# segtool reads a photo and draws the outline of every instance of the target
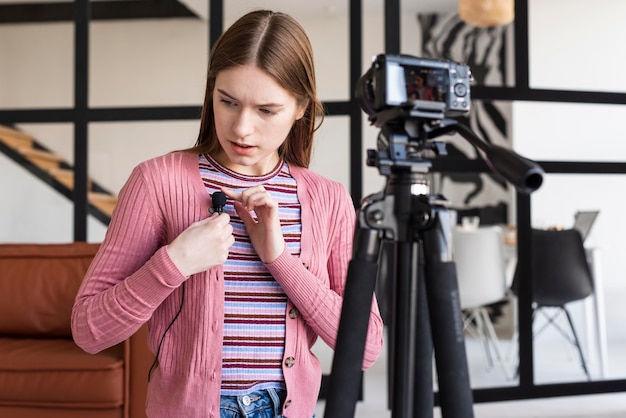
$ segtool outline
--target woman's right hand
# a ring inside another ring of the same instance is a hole
[[[193,223],[169,244],[167,249],[170,257],[181,273],[186,276],[205,271],[224,263],[228,257],[229,249],[234,242],[233,229],[230,223],[230,217],[227,213],[215,214],[201,221]]]

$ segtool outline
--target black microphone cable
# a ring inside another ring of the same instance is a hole
[[[158,346],[157,351],[155,355],[155,358],[148,372],[148,382],[150,381],[151,375],[155,367],[158,363],[158,361],[162,346],[166,335],[177,319],[180,315],[184,304],[186,287],[186,281],[184,281],[181,286],[181,299],[179,307],[177,312],[163,333]]]

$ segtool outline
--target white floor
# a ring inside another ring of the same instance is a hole
[[[474,418],[626,418],[626,392],[614,394],[592,395],[490,403],[475,403],[474,408]],[[537,383],[577,382],[586,380],[575,351],[570,348],[564,340],[555,339],[535,342],[535,378]],[[383,355],[375,365],[365,373],[364,392],[364,401],[357,403],[355,417],[362,418],[390,418],[392,413],[387,409],[386,355]],[[466,344],[472,387],[479,388],[517,385],[517,381],[511,379],[515,367],[510,359],[504,368],[497,365],[488,369],[481,343],[469,337]],[[610,344],[610,374],[607,378],[626,379],[626,342],[620,345]],[[324,344],[314,349],[326,367],[325,372],[329,372],[332,361],[332,353]],[[600,369],[593,359],[588,360],[593,379],[599,378]],[[504,340],[502,348],[512,358],[516,357],[514,350],[509,350],[510,341]],[[324,416],[324,401],[320,401],[315,414],[320,418]],[[433,413],[434,418],[442,417],[440,411],[436,408]]]

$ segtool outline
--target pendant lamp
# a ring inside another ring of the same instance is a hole
[[[470,25],[478,27],[492,27],[505,25],[513,21],[514,17],[514,0],[459,0],[458,11],[461,20]]]

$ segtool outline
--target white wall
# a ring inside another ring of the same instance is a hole
[[[69,200],[50,187],[43,185],[41,181],[4,155],[0,153],[0,188],[3,196],[0,214],[0,242],[24,242],[60,243],[73,241],[73,205]],[[98,220],[89,215],[88,222],[88,227],[93,234],[99,236],[104,236],[105,228]]]

